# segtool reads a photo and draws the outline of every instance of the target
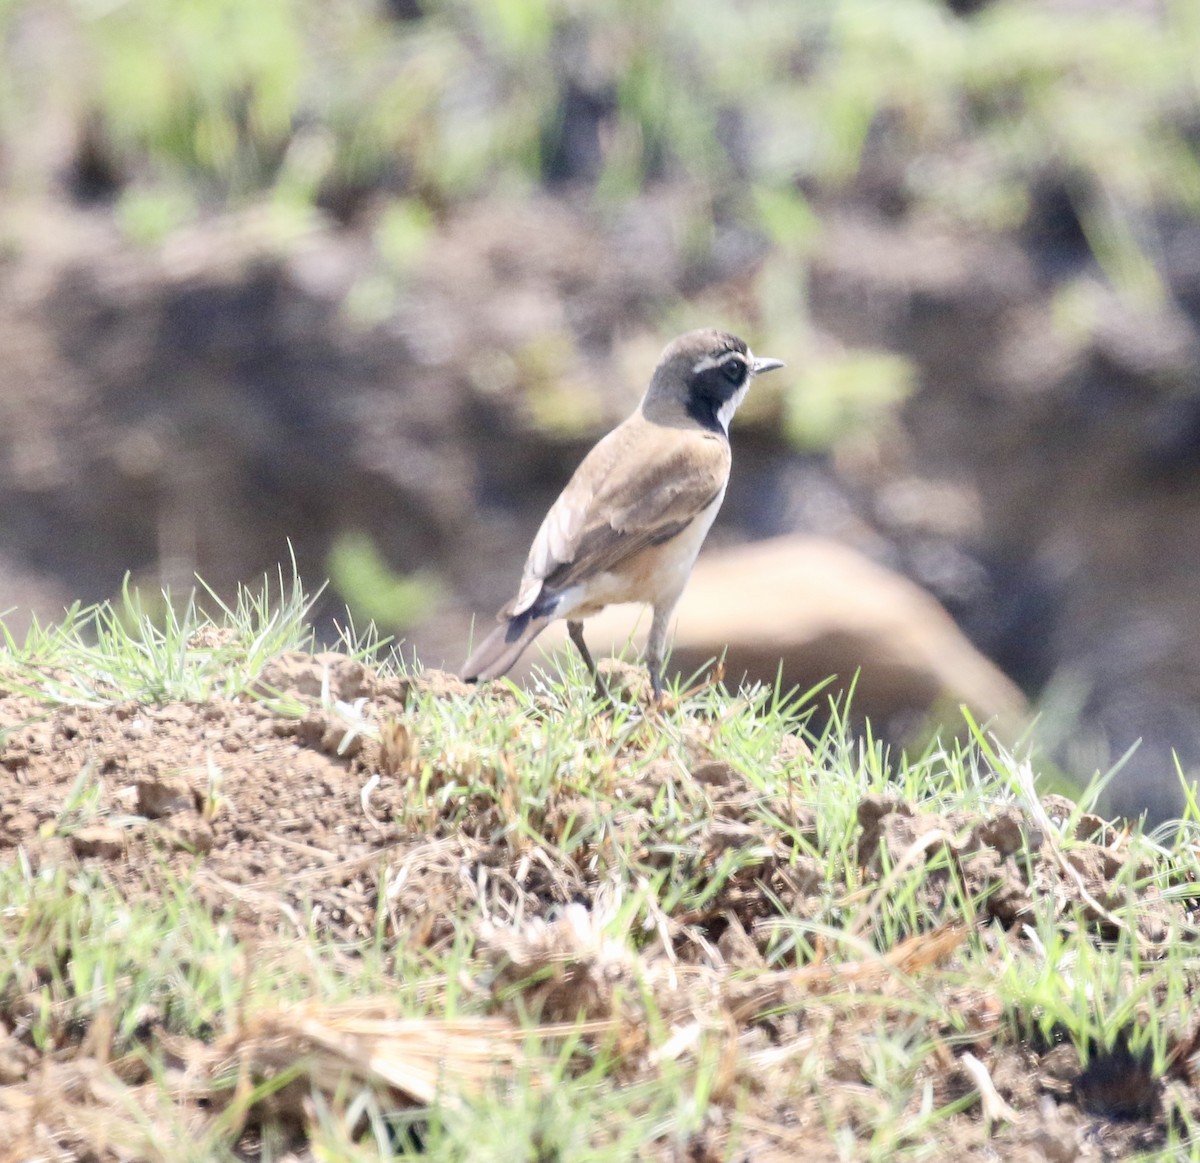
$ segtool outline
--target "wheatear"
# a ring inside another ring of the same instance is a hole
[[[743,340],[716,330],[696,330],[677,338],[665,349],[638,409],[589,452],[545,517],[529,551],[517,595],[497,615],[501,624],[476,647],[462,668],[465,681],[485,680],[505,674],[532,640],[553,620],[566,619],[569,633],[600,690],[596,666],[583,638],[582,621],[609,605],[633,602],[651,605],[653,614],[645,656],[655,701],[661,700],[663,664],[669,621],[683,591],[701,545],[724,499],[732,461],[727,427],[756,375],[783,366],[780,360],[754,357]]]

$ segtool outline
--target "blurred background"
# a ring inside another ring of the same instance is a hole
[[[758,384],[734,425],[735,473],[682,647],[740,634],[794,646],[798,681],[864,666],[864,700],[902,736],[917,711],[948,695],[987,714],[1037,715],[1044,754],[1085,778],[1142,741],[1108,791],[1109,810],[1172,815],[1200,757],[1200,5],[1177,0],[0,0],[0,604],[10,628],[118,593],[126,570],[142,588],[189,587],[196,572],[221,593],[294,557],[309,588],[330,577],[318,624],[374,619],[431,665],[461,663],[474,614],[488,619],[509,593],[540,517],[586,448],[633,407],[665,342],[692,325],[721,326],[789,366]]]

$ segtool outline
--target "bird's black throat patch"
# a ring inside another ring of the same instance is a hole
[[[729,353],[730,357],[727,361],[693,372],[688,384],[687,411],[690,417],[707,430],[727,436],[727,431],[720,421],[719,412],[722,406],[742,389],[750,375],[744,354],[736,351]]]

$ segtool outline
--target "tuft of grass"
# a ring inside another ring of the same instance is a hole
[[[0,642],[4,647],[3,678],[7,688],[53,704],[98,707],[125,701],[158,703],[175,700],[199,703],[214,698],[231,698],[249,689],[268,661],[285,651],[312,648],[313,636],[307,617],[321,591],[307,597],[294,570],[289,582],[280,567],[275,588],[267,577],[257,589],[240,584],[232,604],[227,603],[203,581],[180,600],[165,589],[151,599],[132,587],[126,577],[119,601],[86,606],[76,603],[66,610],[61,622],[46,627],[36,620],[20,642],[0,622]]]
[[[230,931],[197,899],[191,885],[166,873],[154,898],[135,902],[101,873],[62,865],[36,869],[20,858],[0,870],[0,998],[24,997],[18,1034],[45,1051],[77,1041],[86,1030],[101,1038],[103,1056],[117,1056],[132,1051],[155,1026],[193,1034],[221,1028],[240,1010],[246,982],[246,958]]]

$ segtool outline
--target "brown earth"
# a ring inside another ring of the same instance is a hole
[[[423,724],[411,711],[413,686],[442,698],[465,692],[458,681],[433,671],[418,679],[381,678],[350,660],[293,655],[272,664],[262,681],[301,703],[299,714],[283,714],[263,700],[49,709],[12,694],[0,699],[0,727],[9,732],[0,760],[0,860],[99,868],[130,897],[157,899],[171,873],[191,880],[214,915],[226,919],[248,951],[312,933],[350,948],[384,928],[389,940],[435,948],[450,942],[462,921],[479,934],[480,986],[501,1014],[503,987],[548,964],[573,966],[522,999],[545,1020],[618,1019],[628,1027],[627,1067],[632,1081],[655,1070],[644,1012],[613,991],[630,976],[646,982],[661,1013],[677,1023],[689,1018],[726,1046],[710,1119],[676,1158],[725,1159],[731,1112],[742,1119],[739,1159],[831,1158],[838,1125],[866,1150],[885,1100],[871,1088],[871,1050],[880,1021],[911,1024],[937,1048],[920,1070],[935,1107],[974,1092],[978,1062],[994,1081],[1000,1112],[985,1120],[978,1102],[929,1128],[930,1158],[1027,1161],[1116,1160],[1162,1142],[1166,1102],[1200,1117],[1194,1072],[1195,1022],[1181,1030],[1167,1077],[1157,1078],[1128,1053],[1097,1054],[1085,1070],[1069,1043],[1014,1042],[1004,1031],[1035,1016],[1004,1014],[998,998],[933,972],[953,960],[964,931],[955,921],[860,962],[767,965],[762,955],[774,924],[815,914],[853,884],[822,884],[821,866],[803,847],[817,843],[816,821],[801,803],[767,802],[735,767],[706,753],[704,723],[688,723],[679,757],[635,768],[637,740],[616,749],[609,790],[628,807],[612,824],[615,838],[641,836],[657,791],[667,781],[695,808],[695,828],[683,850],[695,868],[713,867],[728,846],[761,851],[758,863],[724,883],[702,910],[662,920],[665,941],[638,954],[591,939],[590,917],[601,912],[604,853],[563,863],[505,836],[503,809],[493,800],[453,828],[402,776]],[[872,892],[882,866],[943,848],[979,897],[996,958],[1027,941],[1020,928],[1034,894],[1054,898],[1065,921],[1078,907],[1099,936],[1112,935],[1113,879],[1125,864],[1122,837],[1095,816],[1084,816],[1067,855],[1043,829],[1071,807],[1052,798],[1035,817],[1009,807],[978,818],[940,818],[892,798],[874,796],[859,804],[859,892]],[[23,993],[9,991],[0,1006],[0,1158],[126,1158],[87,1136],[85,1112],[103,1102],[96,1040],[86,1030],[64,1028],[56,1045],[38,1052],[29,1042]],[[1191,931],[1191,905],[1165,902],[1148,886],[1142,898],[1138,939],[1150,950],[1168,934]],[[321,705],[319,683],[328,663],[336,698],[362,699],[383,740],[355,737]],[[545,806],[545,833],[595,811],[595,801],[564,791]],[[461,754],[424,756],[449,781],[473,762],[466,739]],[[71,797],[83,772],[99,791],[84,814]],[[793,736],[776,765],[812,763],[803,743]],[[924,889],[936,903],[946,890],[946,872],[932,874]],[[260,1126],[252,1116],[239,1151],[251,1158]],[[940,1017],[913,1019],[913,991]],[[295,1158],[312,1158],[299,1118]],[[494,712],[507,695],[484,695],[481,713]],[[859,1007],[847,1001],[847,990],[877,999]],[[1027,864],[1013,857],[1026,840],[1035,855]],[[171,1036],[150,1022],[147,1041]]]

